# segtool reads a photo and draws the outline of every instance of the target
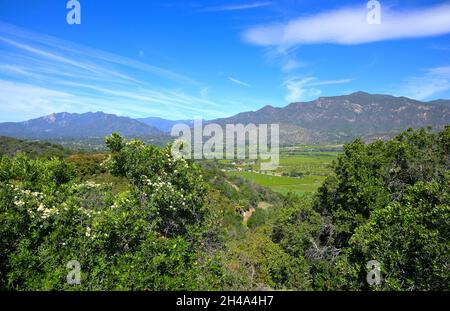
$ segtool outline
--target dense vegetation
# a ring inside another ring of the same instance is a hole
[[[208,289],[351,290],[450,290],[450,126],[443,131],[438,133],[424,130],[405,132],[390,141],[365,144],[359,140],[345,146],[317,194],[298,196],[292,193],[280,195],[237,176],[226,176],[215,161],[195,162],[172,158],[169,146],[162,148],[146,145],[139,140],[125,141],[115,133],[105,140],[110,154],[73,155],[68,158],[34,159],[22,154],[0,157],[0,288],[22,290],[44,289],[101,290],[133,289],[138,290]],[[81,283],[73,286],[67,283],[67,262],[77,260],[81,267]],[[367,264],[372,259],[380,263],[381,282],[370,286],[366,279],[368,271]]]
[[[0,136],[0,156],[2,155],[13,156],[19,153],[23,153],[27,154],[30,158],[42,157],[47,158],[56,157],[60,158],[66,156],[70,154],[69,150],[64,148],[57,144],[53,144],[48,142],[28,141],[21,140],[4,136]]]

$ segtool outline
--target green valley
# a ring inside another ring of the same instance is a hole
[[[0,244],[0,290],[263,290],[448,290],[450,205],[449,156],[450,126],[443,131],[409,130],[386,142],[378,141],[368,144],[358,139],[343,146],[296,146],[282,149],[279,169],[270,175],[256,172],[253,163],[204,160],[196,161],[174,158],[169,145],[163,148],[146,144],[139,140],[126,140],[115,133],[105,139],[107,153],[71,153],[62,157],[49,156],[46,150],[25,149],[26,142],[20,141],[20,151],[0,157],[0,233],[3,238]],[[76,286],[66,282],[66,265],[74,259],[83,267],[80,283]],[[384,281],[372,285],[366,281],[367,263],[375,260],[380,266]],[[56,146],[43,144],[52,151]]]

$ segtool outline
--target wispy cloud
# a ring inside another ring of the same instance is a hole
[[[62,107],[64,102],[74,98],[72,94],[64,92],[36,86],[28,84],[14,82],[0,79],[0,94],[2,94],[0,100],[1,103],[0,108],[0,113],[5,121],[10,121],[11,107],[14,107],[14,111],[19,112],[25,115],[32,115],[34,111],[39,111],[43,114],[48,114],[54,112],[55,104],[57,104]]]
[[[0,21],[0,35],[6,37],[15,38],[9,40],[11,44],[15,44],[22,48],[43,56],[60,58],[63,61],[71,61],[75,60],[75,66],[78,59],[78,66],[90,66],[91,69],[96,67],[97,64],[101,64],[103,68],[107,68],[113,65],[117,65],[134,69],[141,72],[158,76],[162,78],[182,83],[192,84],[198,86],[202,84],[185,75],[163,68],[139,61],[104,51],[49,36],[31,32],[13,25],[4,23]],[[39,50],[39,48],[47,48],[50,52]],[[26,43],[24,44],[14,42],[15,40]],[[57,53],[61,55],[51,55]],[[67,57],[61,56],[62,55],[67,55]]]
[[[23,119],[40,116],[45,113],[66,111],[75,112],[98,110],[137,117],[151,115],[169,118],[183,118],[201,115],[205,118],[226,117],[225,106],[206,98],[207,86],[189,77],[167,69],[151,65],[143,62],[87,47],[44,35],[34,33],[0,22],[0,109],[1,121]]]
[[[283,84],[286,88],[288,92],[285,98],[286,101],[290,103],[294,102],[305,101],[309,100],[314,99],[322,94],[322,90],[317,87],[327,85],[343,84],[348,83],[352,81],[351,79],[331,80],[325,80],[321,81],[314,77],[307,77],[305,78],[295,78],[287,79]]]
[[[450,66],[441,66],[443,67],[438,67],[430,69],[429,72],[430,74],[435,75],[439,75],[444,76],[448,78],[450,78]]]
[[[271,2],[265,1],[267,2],[259,2],[236,4],[220,6],[210,7],[205,8],[200,11],[205,12],[211,12],[226,11],[230,11],[245,10],[254,9],[258,8],[265,7],[272,5],[272,2]]]
[[[209,88],[207,87],[205,87],[201,89],[200,92],[200,96],[203,98],[207,98],[209,93]]]
[[[433,44],[432,46],[431,44],[431,49],[442,51],[450,51],[450,46],[448,45],[437,44]]]
[[[247,87],[251,87],[250,86],[249,84],[244,82],[232,77],[228,77],[229,80],[234,83],[240,85]]]
[[[258,26],[249,29],[242,34],[245,40],[253,44],[265,46],[281,46],[286,47],[305,44],[333,43],[346,45],[359,44],[396,39],[435,36],[450,33],[450,4],[442,4],[422,8],[411,10],[402,10],[394,11],[383,7],[381,24],[368,24],[366,18],[368,11],[365,6],[347,8],[319,13],[315,15],[306,16],[286,22],[275,24]]]
[[[121,79],[128,80],[135,82],[139,82],[138,81],[128,76],[117,71],[107,69],[96,65],[81,61],[76,61],[72,59],[64,57],[54,53],[49,52],[33,47],[29,45],[23,44],[0,36],[0,42],[2,41],[5,43],[22,50],[26,52],[29,52],[56,62],[62,63],[68,65],[87,71],[91,74],[95,74],[105,76],[114,76]]]
[[[303,62],[301,62],[295,59],[287,59],[282,63],[281,68],[282,72],[287,73],[291,72],[300,68],[307,66],[307,64]]]
[[[265,60],[270,63],[275,64],[279,66],[282,73],[288,74],[298,69],[303,68],[309,66],[309,63],[299,60],[298,56],[299,52],[299,47],[271,47],[266,49],[265,48],[264,56]]]
[[[428,69],[423,76],[411,77],[407,78],[403,83],[400,88],[400,95],[407,96],[419,100],[426,100],[443,92],[450,90],[450,66],[442,66],[444,67],[439,67]]]

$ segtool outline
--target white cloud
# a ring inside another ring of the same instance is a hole
[[[204,118],[212,118],[228,116],[225,106],[207,98],[207,86],[181,74],[135,60],[50,37],[26,31],[0,22],[0,88],[0,111],[1,121],[23,120],[32,117],[36,117],[53,112],[65,111],[70,112],[102,111],[138,117],[151,115],[169,118],[186,118],[186,114],[195,115],[201,113]]]
[[[226,11],[230,11],[245,10],[259,8],[268,6],[272,5],[272,2],[253,2],[255,3],[239,4],[213,7],[209,7],[202,10],[201,11],[205,12]]]
[[[3,120],[13,120],[14,118],[11,114],[19,112],[24,115],[24,119],[28,116],[33,116],[34,111],[38,111],[42,114],[49,114],[56,111],[62,111],[57,108],[65,108],[64,103],[74,97],[72,94],[32,85],[8,81],[4,80],[0,80],[0,113]]]
[[[429,47],[435,50],[444,51],[450,51],[450,46],[446,45],[438,44],[434,44]]]
[[[341,79],[339,80],[330,80],[318,81],[309,83],[310,86],[317,86],[328,85],[343,84],[348,83],[352,81],[352,79]]]
[[[324,12],[309,16],[303,17],[283,23],[253,27],[244,32],[244,39],[251,43],[264,46],[277,46],[286,47],[304,44],[334,43],[346,45],[359,44],[395,39],[433,36],[450,33],[450,4],[441,4],[430,7],[404,11],[400,10],[395,11],[382,7],[382,15],[381,24],[368,24],[366,18],[369,11],[365,6],[353,8],[345,8],[333,11]]]
[[[246,87],[250,87],[250,85],[249,84],[244,82],[232,77],[228,77],[229,80],[236,84],[241,85]]]
[[[208,96],[209,92],[209,88],[205,87],[206,88],[202,88],[200,91],[200,95],[202,98],[206,98]]]
[[[286,88],[288,92],[285,98],[286,101],[290,103],[295,102],[305,101],[309,100],[314,99],[319,96],[323,92],[316,87],[326,85],[342,84],[346,83],[351,82],[351,79],[329,80],[321,81],[314,77],[308,77],[306,78],[300,78],[302,79],[295,78],[286,80],[283,84]]]
[[[108,67],[112,65],[118,65],[155,75],[177,82],[200,86],[200,83],[191,78],[176,72],[163,68],[111,53],[95,49],[60,39],[28,31],[12,25],[0,22],[0,35],[3,35],[6,42],[19,48],[56,61],[64,62],[70,65],[76,66],[86,70],[90,70],[94,73],[98,70],[103,73],[121,76],[117,71],[108,71]],[[63,57],[58,54],[70,55],[70,57]]]
[[[136,105],[151,105],[160,104],[172,109],[183,109],[192,112],[200,113],[205,111],[204,107],[209,107],[207,112],[212,113],[220,114],[219,109],[223,107],[216,103],[203,98],[200,98],[175,91],[159,90],[143,89],[130,91],[113,89],[106,86],[96,86],[85,84],[68,82],[63,84],[70,86],[92,90],[100,94],[111,96],[115,98],[121,98],[126,99],[128,103],[132,103]]]
[[[402,95],[419,100],[426,100],[440,93],[450,90],[450,66],[446,66],[442,67],[439,67],[428,69],[424,75],[420,77],[410,77],[406,79],[400,88],[401,92],[402,93],[398,95]]]
[[[294,59],[288,59],[282,64],[281,68],[282,72],[287,73],[291,72],[297,69],[302,68],[306,66],[306,63],[301,62]]]
[[[0,64],[0,73],[7,73],[15,75],[24,76],[35,79],[42,79],[45,77],[42,75],[33,73],[19,66],[6,64]]]
[[[288,89],[288,93],[285,98],[285,99],[288,103],[304,101],[314,98],[318,96],[322,93],[321,90],[314,88],[306,88],[301,84],[303,83],[288,82],[286,85],[287,91]]]
[[[429,72],[430,74],[435,75],[439,75],[447,77],[447,78],[450,77],[450,66],[442,66],[444,67],[439,67],[430,69]]]
[[[105,76],[115,76],[122,79],[136,82],[138,81],[126,75],[119,72],[107,69],[87,62],[79,61],[64,57],[57,54],[42,50],[32,46],[24,44],[2,37],[0,37],[0,41],[2,41],[10,45],[28,52],[32,53],[50,60],[54,61],[82,69],[94,74]]]

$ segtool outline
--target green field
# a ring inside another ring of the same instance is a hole
[[[298,194],[310,193],[315,192],[331,171],[331,165],[337,157],[339,153],[338,146],[299,146],[297,147],[283,148],[280,153],[280,160],[279,167],[274,171],[275,175],[271,175],[254,172],[259,170],[258,164],[250,165],[244,162],[240,163],[235,166],[236,170],[227,171],[227,175],[241,177],[252,181],[258,184],[269,188],[279,193],[284,194],[291,192]],[[252,173],[248,169],[254,170]]]
[[[307,174],[328,175],[333,160],[335,160],[338,154],[337,152],[314,152],[312,153],[305,152],[294,155],[287,155],[282,153],[280,159],[279,167],[276,172],[284,173],[282,172],[289,173],[295,171],[300,173]]]
[[[297,194],[302,194],[306,193],[315,192],[325,178],[325,176],[319,176],[315,175],[305,176],[300,178],[296,178],[284,176],[274,176],[250,172],[226,172],[230,176],[235,176],[244,178],[252,181],[258,184],[269,188],[276,192],[283,194],[287,194],[289,192],[293,192]]]

